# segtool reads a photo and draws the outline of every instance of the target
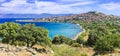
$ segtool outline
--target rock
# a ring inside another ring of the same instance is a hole
[[[54,51],[52,50],[47,51],[52,54],[54,54]]]
[[[109,56],[115,56],[115,54],[109,54]]]
[[[24,45],[21,49],[25,50],[26,49],[28,48],[25,46]]]
[[[16,50],[14,51],[18,52],[23,50],[20,48],[20,47],[16,46]]]
[[[15,46],[14,48],[13,46],[12,51],[16,52],[17,48]]]
[[[38,52],[42,52],[47,53],[47,50],[44,48],[42,48],[38,50]]]
[[[37,52],[38,49],[33,47],[33,50],[34,48]]]
[[[14,46],[6,44],[0,44],[0,53],[2,53],[6,56],[6,55],[9,56],[18,56],[20,52],[21,54],[22,52],[20,51],[30,52],[27,54],[30,54],[32,56],[36,56],[38,52],[36,50],[38,49],[34,48],[30,48],[23,46],[22,47],[18,46]],[[47,52],[44,48],[40,50],[42,50],[42,52]]]
[[[28,49],[26,48],[28,47],[23,46],[25,47],[22,47],[16,46],[16,51],[18,52],[24,50]]]
[[[9,50],[7,49],[5,49],[5,52],[9,52]]]
[[[1,48],[5,48],[5,46],[1,44],[0,47]]]
[[[36,53],[37,53],[35,49],[29,48],[25,49],[29,52],[30,52],[34,55],[36,55]]]
[[[10,45],[8,45],[6,49],[7,52],[12,52],[12,49]]]

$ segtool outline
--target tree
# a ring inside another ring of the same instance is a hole
[[[115,47],[116,48],[119,48],[120,46],[120,37],[119,39],[120,35],[116,34],[112,34],[110,35],[109,35],[102,37],[98,40],[97,41],[95,44],[95,48],[93,48],[97,51],[102,52],[109,51],[113,51]]]
[[[71,39],[68,38],[62,35],[58,35],[54,37],[52,41],[53,44],[61,44],[66,43],[67,44]]]
[[[17,39],[14,39],[18,36],[18,32],[20,25],[21,24],[17,24],[12,22],[10,23],[5,23],[0,25],[0,36],[4,38],[3,39],[2,41],[5,43],[7,43],[11,44]],[[14,38],[13,39],[13,37],[14,37]]]
[[[87,39],[87,44],[91,46],[95,44],[95,43],[98,38],[98,36],[96,32],[94,31],[90,31],[88,41]]]
[[[35,43],[39,44],[43,44],[44,45],[45,44],[49,46],[51,46],[51,44],[52,44],[50,39],[48,35],[48,30],[47,30],[43,28],[34,28],[32,32],[34,39],[34,41],[33,41],[31,46],[35,45]]]
[[[110,31],[104,27],[98,26],[99,27],[95,27],[97,28],[92,30],[89,32],[89,37],[87,41],[88,45],[92,46],[93,45],[96,43],[97,39],[98,39],[103,36],[110,34]]]
[[[0,37],[4,37],[2,39],[3,44],[4,43],[16,45],[28,45],[26,46],[31,47],[36,44],[45,44],[49,46],[52,44],[50,39],[48,35],[48,30],[47,30],[43,28],[37,27],[33,24],[26,24],[21,26],[20,24],[14,23],[3,23],[5,24],[0,24]]]
[[[27,25],[23,25],[20,29],[20,34],[21,36],[17,39],[21,38],[25,39],[21,41],[25,41],[28,47],[29,47],[34,40],[33,33],[32,35],[33,31],[32,31],[35,27],[35,25],[31,24],[25,24]]]
[[[76,41],[76,42],[80,44],[84,44],[85,42],[83,38],[84,38],[85,35],[86,37],[86,32],[83,33],[79,36],[78,37]]]
[[[48,30],[47,30],[43,28],[39,28],[32,24],[27,24],[23,26],[22,25],[20,32],[21,34],[20,35],[25,39],[25,43],[26,42],[28,47],[32,47],[33,45],[38,44],[45,43],[43,44],[51,45],[51,41],[48,35]]]

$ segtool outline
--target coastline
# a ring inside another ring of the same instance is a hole
[[[82,25],[81,27],[79,23],[72,23],[78,25],[82,30],[82,31],[75,35],[72,39],[72,40],[76,40],[79,36],[80,35],[84,32],[85,32],[85,29],[82,28]],[[16,20],[16,22],[51,22],[49,21],[42,21],[30,20]]]
[[[82,30],[82,32],[79,32],[76,36],[72,38],[72,40],[76,40],[79,36],[80,35],[84,32],[85,32],[85,29],[82,29],[82,28],[78,23],[77,26],[78,24]]]

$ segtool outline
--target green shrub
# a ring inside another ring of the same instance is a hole
[[[52,44],[50,39],[48,35],[48,30],[47,30],[43,28],[37,27],[33,24],[28,24],[22,25],[15,23],[12,22],[10,23],[7,22],[7,23],[0,24],[0,37],[2,37],[2,42],[5,43],[15,45],[28,45],[26,46],[31,47],[36,44],[40,44],[43,43],[49,46]]]
[[[80,44],[84,44],[84,42],[83,37],[78,37],[76,41],[76,42]]]
[[[16,41],[12,44],[16,46],[18,45],[21,46],[25,46],[27,44],[25,42],[21,41]]]
[[[97,41],[95,45],[95,48],[94,49],[99,52],[105,52],[112,51],[116,48],[119,48],[120,46],[120,35],[116,34],[113,34],[109,35],[102,37],[99,39]]]
[[[62,35],[58,35],[54,37],[52,41],[53,44],[64,44],[62,43],[68,44],[68,43],[71,39],[66,37]]]
[[[78,43],[74,43],[70,46],[76,47],[80,47],[80,44]]]
[[[79,56],[87,56],[87,54],[85,53],[81,53],[81,55]]]

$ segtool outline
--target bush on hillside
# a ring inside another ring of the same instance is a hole
[[[45,30],[47,29],[37,27],[33,24],[28,24],[22,25],[15,23],[3,23],[5,24],[0,24],[0,37],[4,37],[2,39],[3,44],[4,43],[15,45],[22,45],[26,46],[31,47],[36,44],[42,44],[40,43],[44,44],[43,43],[47,45],[48,46],[50,46],[52,44],[50,38],[48,36],[48,30]]]
[[[116,48],[120,48],[120,35],[116,34],[112,34],[110,35],[109,35],[102,37],[98,40],[97,41],[95,44],[95,50],[101,52],[107,52],[105,51],[109,52],[107,51],[112,51]]]
[[[67,44],[68,44],[68,42],[72,39],[65,37],[67,36],[60,35],[58,35],[54,37],[52,41],[53,44],[64,44],[62,43]]]

